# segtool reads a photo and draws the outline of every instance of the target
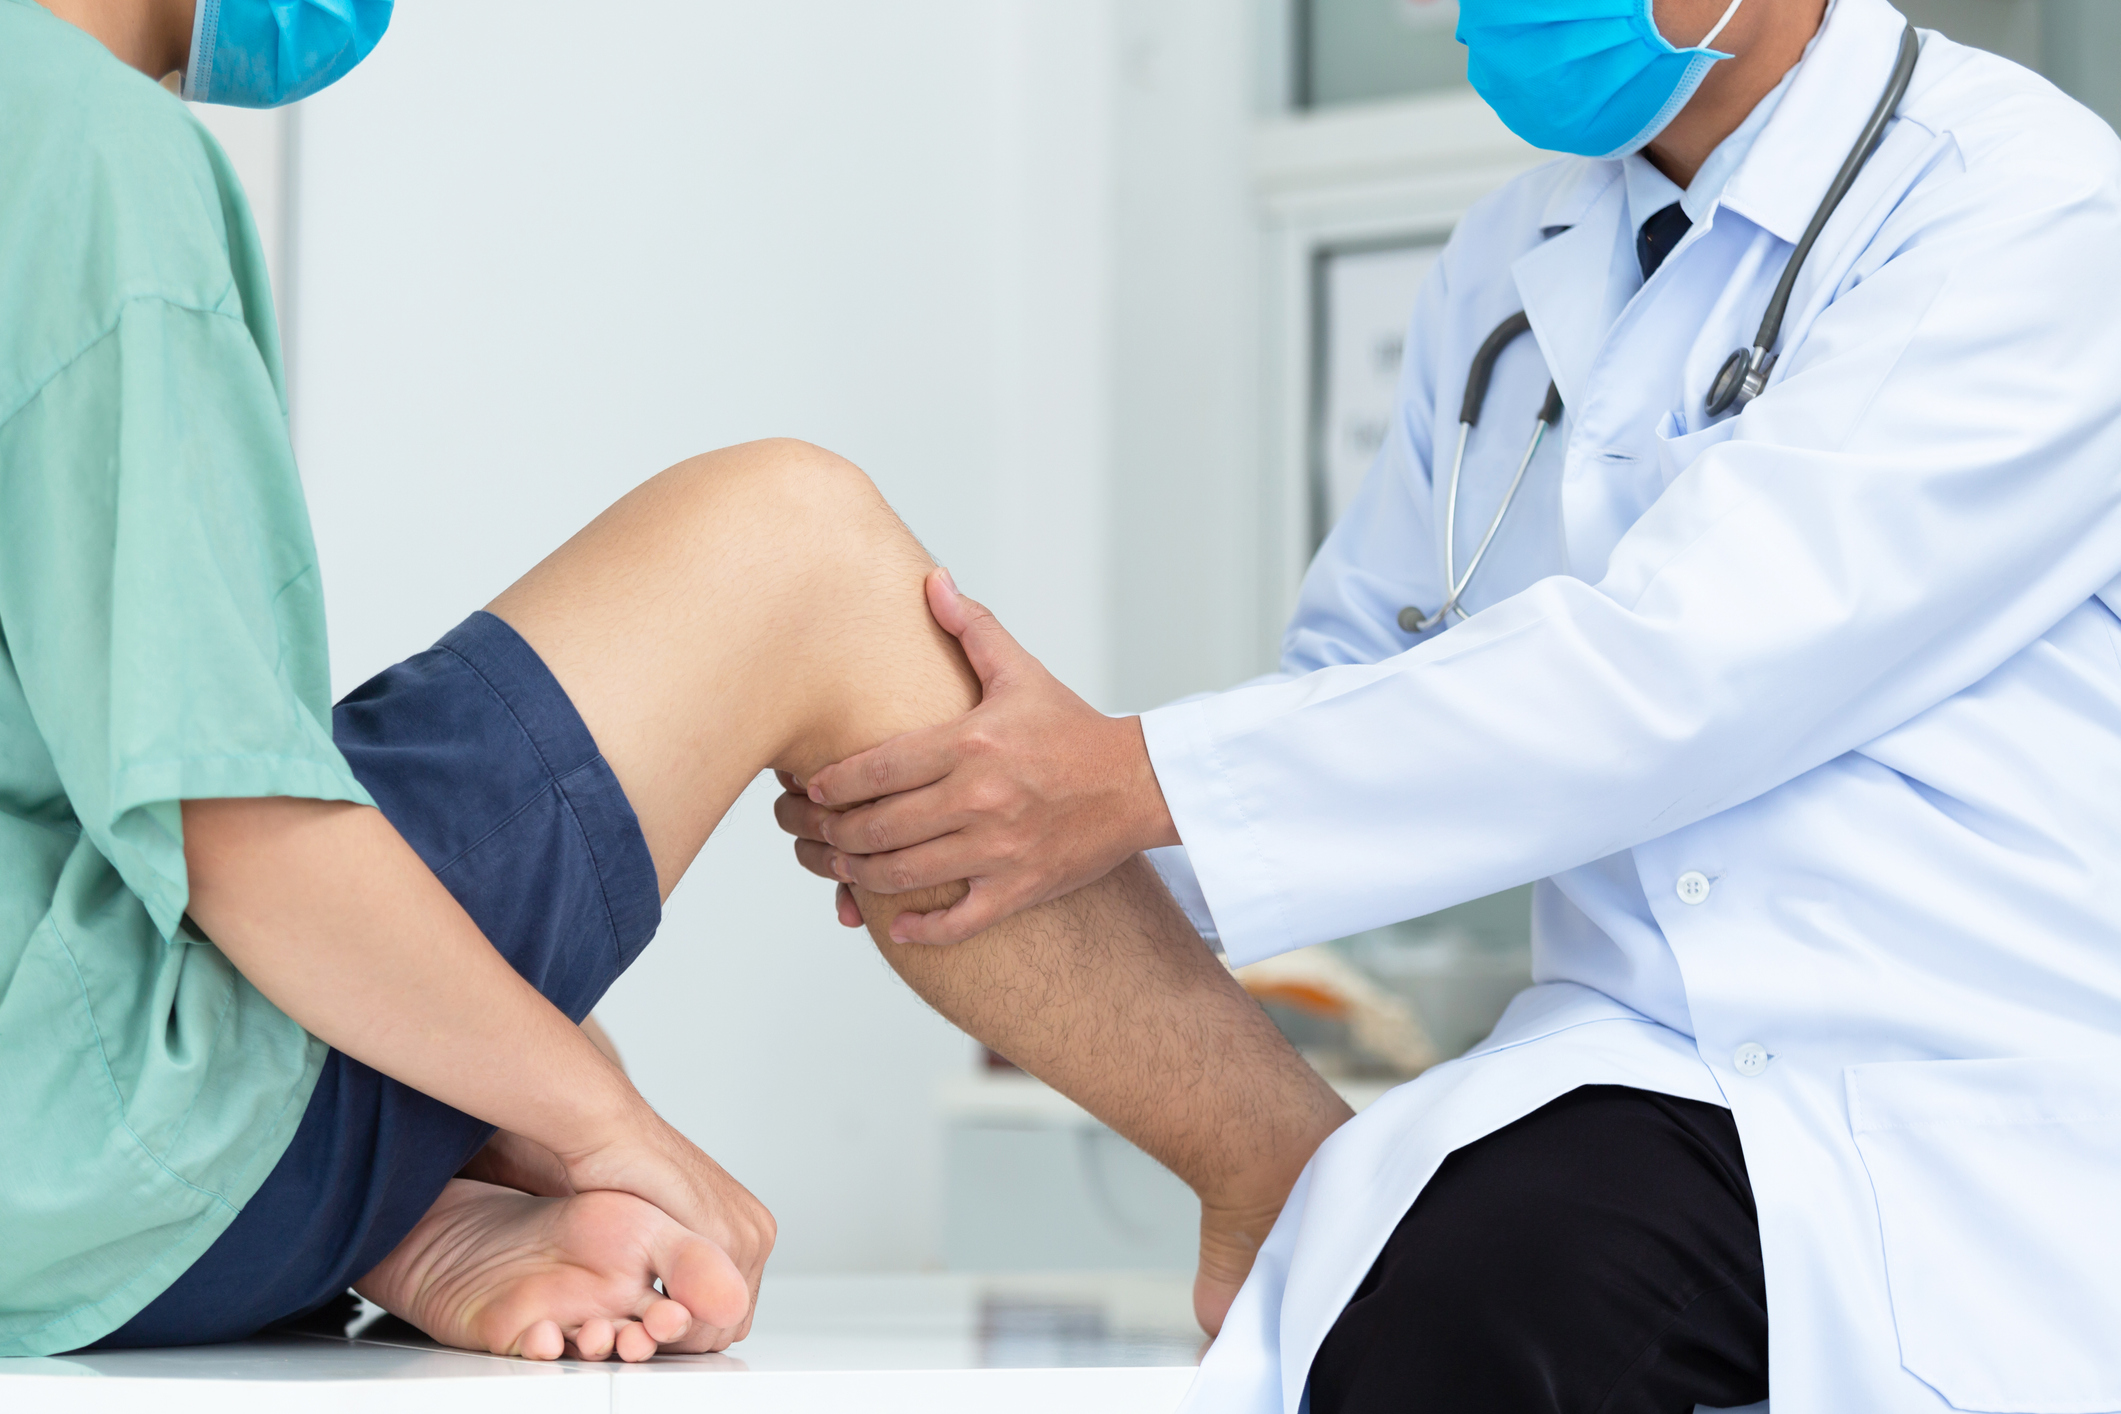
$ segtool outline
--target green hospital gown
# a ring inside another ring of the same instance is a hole
[[[260,246],[238,183],[217,145],[177,99],[29,0],[0,0],[0,1357],[74,1349],[115,1329],[171,1284],[215,1240],[272,1169],[298,1124],[326,1050],[247,983],[184,918],[188,894],[178,801],[188,798],[287,796],[368,802],[331,740],[322,600],[310,528],[288,438],[275,327]]]

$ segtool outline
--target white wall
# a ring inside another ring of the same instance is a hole
[[[1261,378],[1258,342],[1259,256],[1250,146],[1257,101],[1252,8],[1223,0],[1124,0],[1118,30],[1120,76],[1114,97],[1115,145],[1113,410],[1115,488],[1112,527],[1112,641],[1117,709],[1139,710],[1179,696],[1232,684],[1272,665],[1260,635]]]
[[[639,479],[696,450],[769,434],[798,434],[864,464],[928,546],[1059,672],[1098,702],[1111,697],[1112,4],[1076,0],[641,1],[611,12],[535,0],[504,7],[432,0],[398,9],[389,35],[360,72],[302,107],[294,217],[294,425],[326,577],[338,690],[428,643]],[[796,871],[758,793],[740,803],[670,907],[661,937],[602,1009],[653,1102],[757,1191],[782,1219],[781,1270],[909,1267],[937,1259],[936,1081],[970,1064],[970,1045],[901,988],[862,939],[833,925],[826,887]]]

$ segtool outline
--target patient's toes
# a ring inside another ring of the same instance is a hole
[[[565,1340],[557,1323],[550,1320],[540,1320],[526,1329],[518,1339],[516,1353],[525,1358],[536,1360],[555,1360],[564,1354]]]
[[[601,1317],[595,1317],[583,1322],[574,1335],[573,1342],[579,1356],[585,1360],[600,1361],[609,1357],[614,1346],[616,1332],[612,1321]]]
[[[646,1361],[658,1352],[658,1341],[641,1323],[627,1322],[618,1331],[615,1344],[618,1355],[623,1361],[634,1362]]]
[[[413,1233],[359,1284],[363,1293],[447,1344],[544,1360],[564,1358],[646,1360],[664,1343],[699,1350],[747,1313],[749,1288],[724,1252],[641,1199],[619,1192],[595,1191],[559,1199],[538,1198],[474,1181],[454,1179]]]
[[[642,1317],[641,1325],[655,1341],[662,1343],[674,1342],[682,1338],[690,1327],[693,1319],[689,1310],[677,1301],[664,1298],[655,1301]]]

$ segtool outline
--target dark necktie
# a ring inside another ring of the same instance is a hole
[[[1691,221],[1677,201],[1652,214],[1644,221],[1637,235],[1637,254],[1644,281],[1649,279],[1690,229]]]

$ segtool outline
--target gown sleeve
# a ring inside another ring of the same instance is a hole
[[[310,529],[277,391],[252,334],[238,315],[145,297],[125,303],[111,329],[68,361],[0,426],[0,515],[7,553],[0,555],[0,635],[81,830],[145,904],[165,939],[174,935],[189,899],[178,802],[188,798],[291,796],[370,803],[331,740],[321,592]]]

